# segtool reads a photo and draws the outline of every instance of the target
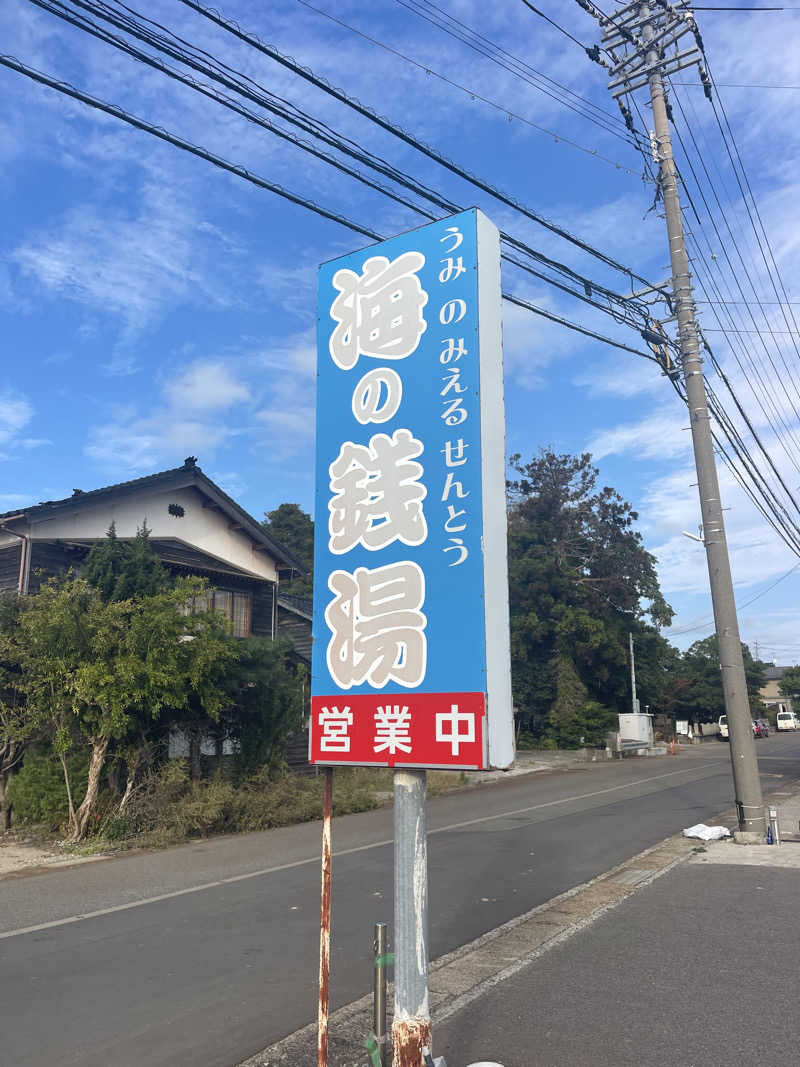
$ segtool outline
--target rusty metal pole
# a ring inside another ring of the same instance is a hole
[[[333,796],[333,767],[325,767],[323,773],[323,800],[321,890],[319,982],[317,1061],[317,1067],[328,1067],[328,1031],[331,919],[331,878],[332,868],[331,831]]]
[[[394,770],[394,822],[395,834],[394,865],[394,940],[395,946],[393,1042],[393,1067],[420,1067],[423,1063],[423,1048],[431,1045],[431,1026],[428,995],[428,891],[427,846],[426,773],[422,770]]]
[[[388,928],[386,923],[376,921],[374,929],[374,964],[373,987],[373,1032],[378,1048],[381,1067],[387,1067],[387,1034],[386,1030],[387,1012],[387,986]]]

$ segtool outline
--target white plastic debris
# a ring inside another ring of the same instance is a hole
[[[710,826],[703,823],[699,823],[683,830],[683,836],[690,838],[696,838],[705,841],[711,841],[720,840],[731,836],[730,830],[723,826]]]

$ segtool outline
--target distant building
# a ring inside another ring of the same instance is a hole
[[[784,666],[773,665],[766,668],[766,683],[759,691],[763,702],[771,710],[775,712],[785,711],[794,712],[793,704],[791,696],[784,696],[780,691],[780,683],[784,673],[788,668]]]
[[[279,580],[304,570],[292,552],[269,536],[262,524],[246,512],[203,472],[192,456],[181,467],[91,491],[74,490],[70,497],[0,514],[0,590],[15,590],[21,594],[35,593],[46,578],[73,570],[78,574],[92,546],[104,538],[113,521],[119,539],[132,539],[145,521],[150,533],[150,543],[159,560],[172,574],[201,576],[209,581],[209,605],[229,618],[234,636],[292,637],[298,657],[310,664],[311,631],[310,612],[297,598],[279,596]]]

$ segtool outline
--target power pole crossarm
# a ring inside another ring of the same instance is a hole
[[[751,716],[709,416],[689,262],[687,255],[663,76],[701,60],[700,49],[677,50],[676,41],[691,31],[699,44],[699,33],[689,10],[676,10],[664,0],[649,2],[628,3],[604,21],[607,45],[616,64],[611,80],[612,94],[618,98],[647,85],[653,112],[654,140],[669,239],[673,297],[691,428],[726,714],[728,718],[733,776],[740,831],[762,836],[767,832],[755,750]],[[612,48],[617,45],[629,51],[619,60]]]

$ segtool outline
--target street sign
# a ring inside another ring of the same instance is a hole
[[[492,223],[475,208],[322,265],[319,276],[314,633],[310,756],[313,763],[478,769],[511,765],[514,754],[509,648],[499,233]]]

